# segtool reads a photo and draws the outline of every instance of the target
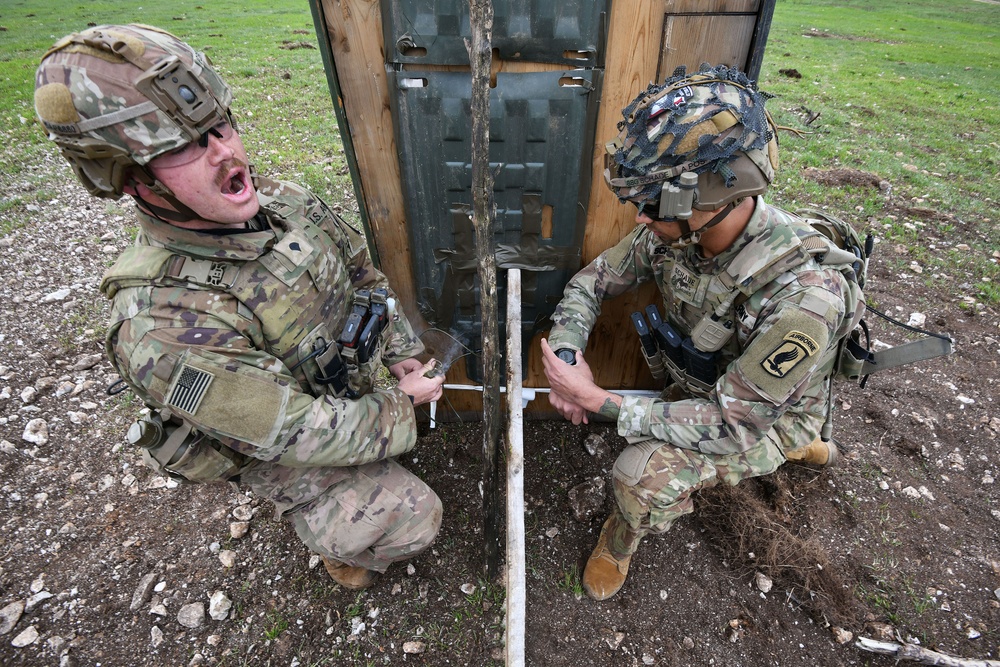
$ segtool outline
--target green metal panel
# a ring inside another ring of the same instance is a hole
[[[575,67],[593,67],[604,61],[600,53],[604,40],[604,17],[608,10],[608,1],[578,0],[496,0],[493,4],[494,13],[492,43],[501,59],[564,64]],[[465,41],[470,35],[469,0],[381,0],[385,49],[388,62],[418,64],[469,64]]]
[[[490,151],[496,207],[495,237],[498,268],[517,267],[525,270],[522,290],[524,333],[528,338],[545,327],[568,279],[579,269],[590,187],[590,163],[601,78],[600,69],[547,72],[498,74],[496,87],[491,90]],[[419,306],[425,319],[437,327],[464,335],[474,347],[478,323],[476,285],[477,263],[472,229],[470,82],[468,72],[390,71],[390,91]],[[551,207],[552,238],[542,238],[543,207]]]

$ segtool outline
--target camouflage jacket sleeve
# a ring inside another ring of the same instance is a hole
[[[575,275],[566,286],[563,297],[557,306],[552,316],[554,323],[548,338],[549,344],[554,350],[565,348],[576,350],[584,350],[591,331],[601,311],[602,302],[620,295],[639,284],[652,279],[656,264],[649,250],[655,245],[653,237],[645,227],[638,226],[615,246],[604,252]]]
[[[681,447],[719,455],[741,452],[754,446],[771,432],[784,450],[805,444],[817,436],[823,422],[828,389],[826,379],[833,367],[838,340],[845,335],[850,319],[845,317],[846,286],[843,275],[835,269],[818,269],[796,270],[795,280],[777,280],[751,297],[747,304],[748,317],[755,319],[755,325],[746,340],[741,342],[742,353],[728,367],[707,399],[692,399],[673,402],[637,397],[624,397],[618,416],[618,432],[624,436],[651,436]]]
[[[123,290],[115,297],[109,352],[118,368],[144,401],[156,407],[165,407],[204,434],[245,455],[290,467],[354,465],[395,456],[412,449],[416,440],[415,415],[410,399],[399,389],[378,390],[354,400],[312,396],[277,358],[252,346],[254,331],[236,329],[214,313],[225,307],[238,308],[233,298],[213,292],[176,290],[167,295],[164,288],[140,287]],[[256,325],[246,320],[248,329]]]

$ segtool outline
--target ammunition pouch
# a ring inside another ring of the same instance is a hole
[[[203,483],[233,481],[251,459],[194,430],[187,423],[175,421],[166,411],[157,411],[134,423],[128,433],[128,440],[141,448],[141,456],[145,465],[157,472],[181,482]]]

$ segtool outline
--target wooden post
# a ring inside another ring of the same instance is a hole
[[[493,6],[491,0],[470,0],[471,41],[468,45],[472,77],[471,104],[472,128],[472,188],[476,253],[478,261],[479,300],[482,325],[483,397],[483,504],[485,573],[488,581],[494,580],[499,571],[500,531],[499,480],[497,461],[500,437],[500,414],[499,339],[496,267],[493,238],[494,217],[493,178],[489,165],[490,86],[491,79]]]
[[[508,269],[507,286],[507,315],[506,319],[507,335],[507,362],[506,366],[507,388],[506,396],[508,411],[507,440],[507,525],[506,570],[507,574],[506,667],[519,667],[524,665],[525,659],[526,567],[525,560],[523,424],[522,386],[521,281],[521,269]]]

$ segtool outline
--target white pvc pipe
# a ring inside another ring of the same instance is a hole
[[[507,545],[506,552],[507,570],[506,667],[523,667],[525,663],[525,618],[526,596],[524,508],[523,409],[522,393],[521,290],[521,273],[519,269],[509,269],[507,277],[507,345],[506,349],[508,401],[507,506]]]

